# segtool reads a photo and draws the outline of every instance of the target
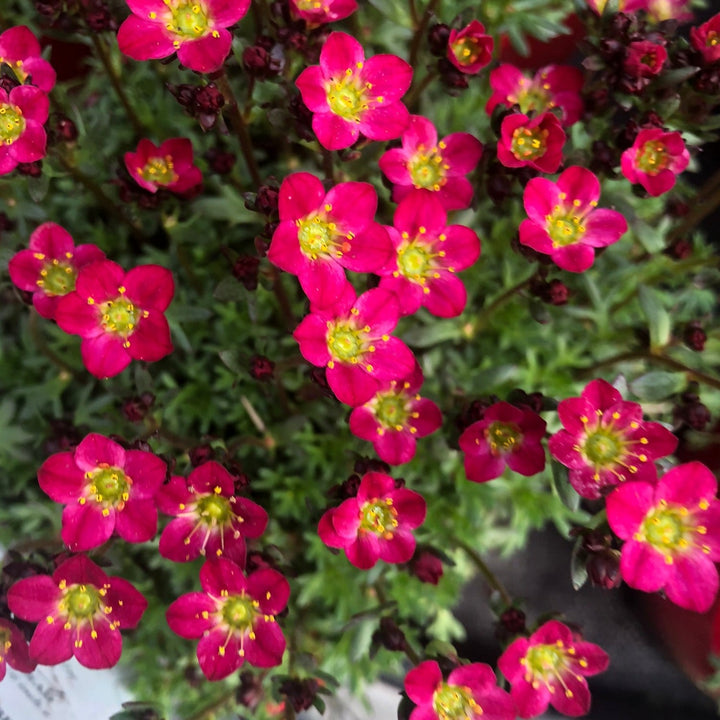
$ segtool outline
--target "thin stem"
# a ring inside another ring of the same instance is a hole
[[[262,185],[262,178],[254,154],[254,148],[246,124],[231,86],[224,69],[215,79],[215,80],[227,104],[227,110],[231,125],[239,140],[242,153],[256,189]]]
[[[504,586],[490,569],[476,550],[459,538],[456,537],[451,540],[468,555],[491,588],[498,592],[504,604],[508,607],[512,606],[513,601],[511,596]]]
[[[334,170],[332,152],[322,147],[323,169],[326,179],[334,183],[335,182],[334,175]]]
[[[94,48],[110,80],[112,86],[117,95],[136,134],[140,136],[145,135],[145,130],[125,92],[121,77],[116,72],[109,55],[108,49],[103,40],[96,33],[90,33]]]
[[[720,185],[712,189],[714,190],[703,197],[699,196],[696,198],[692,209],[685,219],[669,234],[669,240],[672,241],[676,239],[687,235],[700,223],[720,206]]]
[[[415,0],[409,0],[409,10],[413,25],[413,26],[417,27],[419,19],[418,16],[416,4]]]
[[[429,0],[420,22],[415,25],[415,32],[411,42],[410,53],[408,62],[413,69],[417,64],[417,60],[423,36],[426,30],[431,17],[439,0]]]
[[[506,290],[493,301],[478,314],[474,323],[476,330],[482,328],[493,313],[500,307],[530,284],[536,274],[534,272],[532,275]]]
[[[427,73],[421,82],[415,86],[411,87],[410,91],[406,97],[406,103],[409,109],[412,111],[416,110],[416,106],[423,91],[433,82],[437,75],[437,73],[433,71]]]
[[[683,363],[666,355],[653,353],[646,351],[632,351],[619,354],[603,360],[588,368],[582,369],[582,374],[586,376],[592,374],[599,369],[621,363],[636,360],[644,360],[674,370],[686,373],[689,379],[705,384],[716,389],[720,389],[720,378],[709,375],[701,371],[690,368]]]
[[[293,330],[296,325],[296,320],[288,297],[282,281],[282,273],[273,265],[271,269],[273,287],[273,291],[277,299],[286,326],[289,330]]]
[[[223,709],[230,701],[234,700],[236,692],[235,688],[226,692],[217,699],[184,719],[187,720],[204,720],[219,710]]]
[[[33,309],[29,319],[29,331],[31,339],[40,352],[46,357],[64,374],[69,378],[76,377],[75,371],[68,365],[53,351],[48,346],[38,324],[38,313]]]

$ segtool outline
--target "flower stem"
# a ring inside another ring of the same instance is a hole
[[[62,374],[66,375],[68,379],[77,377],[77,373],[68,365],[53,351],[48,346],[38,324],[39,315],[33,308],[29,320],[29,330],[30,336],[39,351],[46,357],[59,369]]]
[[[592,366],[582,370],[582,375],[590,375],[595,373],[599,369],[620,363],[635,360],[644,360],[674,370],[686,373],[689,380],[694,380],[714,388],[720,389],[720,378],[715,377],[689,367],[683,363],[668,356],[663,354],[646,351],[632,351],[619,354],[600,361]]]
[[[478,314],[474,322],[475,327],[475,331],[481,329],[485,326],[489,319],[496,310],[512,298],[531,283],[535,275],[534,271],[530,276],[507,289],[502,293]]]
[[[111,60],[108,49],[103,39],[95,33],[90,32],[91,37],[95,51],[101,62],[105,71],[109,78],[112,86],[120,101],[133,128],[134,132],[139,136],[145,135],[145,129],[136,112],[129,100],[123,86],[122,79],[116,71]]]
[[[254,154],[254,150],[247,126],[239,107],[238,103],[224,68],[215,80],[228,106],[228,113],[231,125],[239,140],[242,153],[248,168],[251,177],[256,189],[262,185],[262,178]]]
[[[455,545],[463,550],[471,559],[480,573],[484,578],[490,587],[499,594],[503,602],[507,607],[511,607],[513,603],[512,598],[508,591],[487,565],[477,551],[464,541],[456,537],[451,539]]]
[[[213,715],[218,711],[226,708],[229,703],[234,700],[236,692],[235,688],[224,693],[215,700],[186,718],[184,720],[205,720]]]
[[[423,36],[426,30],[431,17],[439,0],[429,0],[425,10],[419,22],[415,24],[415,32],[412,38],[408,62],[413,69],[417,66],[417,60]]]
[[[694,200],[692,208],[682,222],[669,233],[668,240],[670,242],[687,235],[700,223],[720,206],[720,169],[710,177],[699,191]]]
[[[413,25],[413,26],[417,27],[419,21],[416,4],[415,0],[409,0],[409,10]]]

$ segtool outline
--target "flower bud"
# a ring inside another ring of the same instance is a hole
[[[194,468],[199,466],[212,459],[216,456],[213,448],[209,445],[206,444],[190,449],[189,454],[189,458],[191,463]]]
[[[443,565],[441,560],[434,554],[426,550],[417,551],[411,562],[409,568],[411,573],[417,577],[420,581],[428,584],[437,585],[443,574]]]
[[[429,28],[428,35],[428,41],[430,52],[434,55],[438,57],[444,58],[447,53],[448,44],[450,33],[450,27],[442,23],[436,23]]]
[[[289,678],[281,683],[279,687],[280,694],[285,696],[288,702],[296,713],[306,710],[311,707],[315,699],[319,685],[318,681],[314,678],[296,679],[298,678]]]
[[[250,374],[255,380],[262,381],[269,381],[273,379],[274,373],[275,363],[265,356],[255,355],[250,359]]]
[[[236,260],[232,270],[233,276],[240,282],[241,282],[248,291],[253,291],[257,289],[258,283],[258,273],[260,260],[255,256],[240,256]]]
[[[704,348],[707,336],[701,325],[698,321],[694,321],[687,324],[683,333],[683,339],[686,345],[696,352],[701,352]]]
[[[380,621],[379,629],[373,635],[373,641],[381,645],[391,651],[404,651],[407,646],[407,642],[404,634],[395,621],[390,617],[383,617]]]
[[[225,175],[231,172],[236,161],[236,156],[229,152],[224,151],[219,148],[210,148],[205,154],[205,158],[206,158],[212,171],[220,175]]]

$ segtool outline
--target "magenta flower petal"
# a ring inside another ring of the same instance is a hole
[[[157,529],[157,511],[153,499],[137,499],[126,502],[122,512],[117,513],[116,522],[116,528],[119,535],[126,541],[136,543],[145,542],[153,538]]]
[[[328,37],[323,46],[320,56],[320,67],[325,77],[332,77],[344,74],[346,69],[363,63],[365,59],[364,50],[358,41],[348,34],[340,32],[333,32]]]
[[[361,74],[363,82],[371,84],[373,97],[381,96],[384,103],[399,100],[408,90],[412,81],[413,70],[407,62],[394,55],[384,54],[371,57],[364,61]]]
[[[80,443],[75,450],[74,457],[78,468],[86,472],[94,470],[102,464],[113,466],[123,467],[126,460],[126,452],[119,444],[97,433],[90,433]]]
[[[360,133],[372,140],[383,141],[399,137],[408,124],[410,115],[406,107],[400,102],[393,102],[388,105],[379,105],[370,109],[360,119],[357,127]]]
[[[655,490],[653,486],[647,483],[641,483],[633,482],[617,487],[606,499],[608,510],[608,520],[613,531],[619,538],[630,541],[653,504]]]
[[[248,591],[248,581],[240,566],[226,559],[221,558],[214,560],[210,560],[204,563],[200,573],[200,580],[203,591],[211,595],[218,596],[225,590],[234,594],[241,594]]]
[[[345,548],[346,555],[351,564],[359,569],[364,570],[374,567],[380,557],[380,544],[376,535],[370,533],[363,535],[359,535],[356,540]]]
[[[195,527],[195,521],[191,518],[180,517],[173,520],[164,528],[161,535],[158,549],[161,556],[174,562],[187,562],[199,556],[203,537],[197,534],[192,534]]]
[[[321,66],[312,66],[303,70],[296,80],[296,85],[301,93],[302,99],[309,110],[314,113],[326,113],[330,111],[327,96],[327,92],[324,85],[324,74]]]
[[[172,273],[165,268],[157,265],[146,265],[133,268],[125,276],[122,282],[126,290],[125,295],[133,302],[146,309],[154,309],[162,312],[167,309],[173,297],[174,291],[174,283]]]
[[[25,620],[33,622],[45,621],[46,617],[52,614],[60,593],[56,585],[49,576],[42,575],[20,580],[14,583],[8,591],[8,605],[13,614]]]
[[[278,572],[269,568],[261,568],[249,575],[247,581],[247,593],[253,597],[258,598],[259,608],[264,614],[273,615],[277,614],[283,610],[287,604],[290,594],[290,587],[288,581]]]
[[[147,607],[148,603],[144,596],[128,581],[119,577],[112,577],[107,590],[107,602],[113,609],[113,620],[120,628],[131,629],[137,626]]]
[[[670,469],[658,483],[657,488],[658,496],[669,502],[687,506],[705,501],[715,497],[717,493],[717,480],[708,467],[699,462],[695,461]]]
[[[94,623],[92,632],[89,625],[79,627],[79,642],[75,644],[74,655],[80,664],[88,668],[97,669],[112,667],[119,661],[122,651],[122,642],[120,634],[116,631],[110,628],[108,623],[103,621]]]
[[[286,641],[277,623],[259,619],[254,629],[256,638],[254,642],[248,646],[246,653],[247,661],[254,666],[263,668],[276,666],[281,662],[286,646]]]
[[[410,699],[417,705],[423,705],[431,702],[436,687],[443,679],[439,664],[435,661],[427,660],[422,662],[407,673],[404,682],[405,689]]]
[[[664,588],[668,599],[679,606],[700,613],[707,612],[711,607],[718,591],[718,573],[711,559],[702,555],[697,555],[691,558],[679,556],[675,561],[674,573],[668,575]]]
[[[11,146],[11,152],[18,162],[34,162],[43,158],[46,153],[47,138],[46,133],[41,124],[27,118],[25,130],[22,134]]]
[[[314,113],[312,121],[312,127],[321,145],[329,150],[339,150],[350,146],[359,138],[360,130],[359,126],[351,123],[342,117],[331,113]]]
[[[38,481],[41,488],[54,502],[65,503],[76,501],[84,484],[84,472],[76,465],[73,452],[55,453],[43,463],[38,471]]]
[[[125,342],[124,348],[129,358],[151,362],[158,361],[172,352],[173,348],[168,322],[163,314],[155,310],[146,310],[142,320],[130,337]]]
[[[322,183],[319,178],[309,173],[294,173],[284,178],[279,191],[279,213],[281,221],[292,220],[298,220],[316,211],[322,202],[326,194]]]
[[[62,514],[62,522],[63,526],[61,534],[63,541],[72,552],[81,552],[97,547],[107,541],[113,533],[116,521],[114,510],[108,510],[106,515],[101,507],[93,503],[88,503],[81,505],[66,505]]]
[[[160,59],[172,54],[175,50],[172,40],[159,24],[142,19],[134,15],[130,15],[120,26],[117,36],[118,45],[122,53],[136,60]]]
[[[208,680],[219,681],[231,675],[244,661],[244,656],[240,656],[240,640],[232,635],[227,641],[223,630],[216,628],[200,639],[197,649],[197,657],[200,668]],[[225,648],[223,653],[218,652],[220,647]]]
[[[668,580],[670,572],[663,555],[654,548],[644,543],[637,542],[630,540],[623,547],[621,559],[621,573],[623,578],[630,586],[646,592],[655,592],[664,587]]]
[[[183,43],[178,50],[178,59],[181,64],[198,72],[209,73],[219,70],[222,66],[231,49],[232,35],[224,28],[215,29],[216,35],[207,35],[200,39]]]
[[[167,622],[171,630],[178,635],[187,639],[196,639],[202,637],[205,631],[213,627],[215,620],[210,616],[215,610],[215,602],[206,594],[202,592],[193,592],[182,596],[173,602],[169,607],[166,613]]]
[[[47,623],[44,618],[37,627],[30,642],[29,649],[30,654],[39,664],[52,666],[69,660],[73,655],[74,640],[68,632],[64,630],[61,622]]]

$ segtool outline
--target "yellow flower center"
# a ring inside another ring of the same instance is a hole
[[[581,451],[588,462],[598,468],[606,468],[615,465],[622,456],[624,451],[624,443],[620,436],[607,427],[598,427],[596,430],[589,432],[582,446]]]
[[[173,162],[171,156],[168,155],[163,158],[159,157],[154,157],[150,158],[144,167],[139,170],[139,174],[147,181],[158,185],[165,186],[169,185],[177,181],[179,177],[175,171]]]
[[[454,686],[443,682],[434,693],[432,701],[433,709],[439,720],[473,720],[484,713],[481,707],[474,699],[471,690],[464,686]]]
[[[46,295],[51,296],[63,296],[74,290],[76,281],[77,273],[71,263],[54,260],[46,262],[40,272],[40,277],[37,281],[38,287],[42,288]]]
[[[458,62],[462,65],[470,65],[478,61],[482,51],[482,48],[477,39],[470,37],[465,37],[452,43],[451,48],[454,55]]]
[[[488,426],[485,430],[485,435],[489,443],[492,454],[495,456],[512,452],[517,449],[522,440],[522,433],[519,427],[515,423],[507,422],[495,421]]]
[[[357,363],[364,350],[364,331],[359,329],[348,323],[339,322],[331,327],[328,336],[327,342],[328,348],[334,359],[344,363]]]
[[[119,468],[106,466],[86,474],[86,478],[90,481],[89,489],[97,503],[104,503],[122,510],[129,496],[129,487],[132,483],[131,479]]]
[[[401,431],[406,424],[411,413],[408,404],[408,399],[406,394],[402,392],[397,392],[393,389],[386,392],[378,394],[373,401],[373,412],[377,420],[383,427],[378,429],[379,434],[383,433],[385,429],[391,429]]]
[[[636,157],[636,164],[643,172],[649,175],[656,175],[667,167],[670,159],[665,146],[660,140],[655,141],[648,141],[639,150]]]
[[[99,305],[101,316],[101,325],[105,331],[126,338],[133,333],[143,312],[127,299],[121,296],[112,301],[107,301]]]
[[[226,625],[230,628],[244,632],[251,630],[258,612],[252,600],[244,595],[239,596],[232,596],[227,599],[222,606],[221,612],[222,618]]]
[[[0,103],[0,141],[6,145],[12,145],[21,136],[24,131],[26,126],[26,122],[19,107],[8,103]]]
[[[546,228],[555,248],[570,245],[579,241],[586,231],[584,224],[585,217],[597,206],[597,201],[592,201],[589,207],[582,212],[579,211],[580,201],[574,199],[572,207],[562,204],[556,205],[551,213],[546,216]],[[564,192],[560,197],[564,199]]]
[[[347,69],[344,76],[330,81],[326,88],[328,105],[333,113],[347,120],[360,123],[360,115],[369,108],[367,96],[370,84],[361,85],[359,79],[351,69]]]
[[[531,161],[543,156],[547,149],[547,144],[548,130],[538,128],[530,129],[526,127],[519,127],[514,130],[511,145],[511,151],[518,160]]]
[[[170,18],[166,24],[166,29],[173,34],[187,40],[197,39],[206,35],[211,31],[206,10],[200,2],[186,2],[174,0],[164,0],[170,11]]]
[[[196,512],[202,523],[208,526],[222,526],[229,522],[234,515],[227,497],[215,494],[202,497],[197,501]]]
[[[361,515],[360,530],[373,533],[386,539],[392,539],[394,529],[398,526],[397,515],[397,511],[393,506],[393,501],[389,498],[381,500],[379,499],[374,499],[364,504],[361,509]]]
[[[449,167],[443,160],[441,153],[437,147],[430,148],[427,152],[421,146],[418,151],[408,162],[408,169],[413,185],[417,188],[422,188],[437,191],[446,183],[446,172]]]

